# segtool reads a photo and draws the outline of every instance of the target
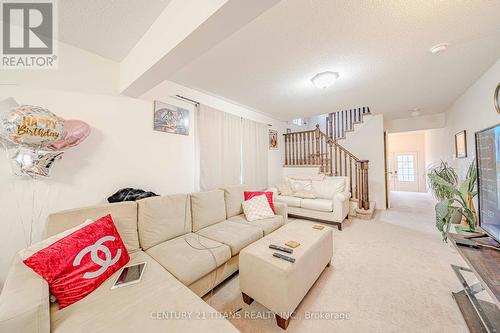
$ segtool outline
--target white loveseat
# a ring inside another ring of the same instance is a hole
[[[48,236],[56,235],[82,223],[87,219],[96,219],[110,213],[131,257],[130,263],[148,262],[142,281],[137,285],[111,290],[112,284],[119,273],[115,273],[93,292],[81,300],[63,309],[58,309],[58,304],[49,304],[49,289],[46,281],[21,262],[26,250],[20,252],[13,261],[0,297],[0,332],[37,333],[114,332],[239,332],[231,324],[200,298],[214,287],[238,270],[239,252],[243,248],[284,225],[287,219],[286,204],[276,204],[277,215],[271,218],[250,222],[246,220],[241,207],[244,187],[238,186],[214,191],[153,197],[135,202],[126,202],[71,210],[50,215],[48,222]]]
[[[276,202],[286,203],[288,206],[288,214],[292,216],[322,221],[329,223],[336,224],[339,230],[342,230],[342,223],[348,217],[350,206],[350,183],[348,177],[332,177],[319,174],[321,175],[291,175],[286,177],[283,183],[269,189],[273,193]],[[293,192],[285,193],[279,190],[284,186],[289,188]],[[309,195],[304,196],[304,192]]]

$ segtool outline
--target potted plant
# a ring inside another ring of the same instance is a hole
[[[477,172],[475,162],[472,162],[467,172],[465,180],[459,185],[459,181],[456,171],[447,163],[442,161],[439,166],[431,169],[428,173],[429,185],[435,196],[440,201],[435,205],[436,219],[436,227],[442,233],[443,239],[446,243],[448,234],[451,224],[456,223],[460,223],[460,220],[464,220],[466,226],[465,230],[471,232],[475,231],[477,220],[477,215],[474,205],[473,198],[478,194],[475,190],[477,181]]]

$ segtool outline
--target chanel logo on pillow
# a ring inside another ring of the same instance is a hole
[[[110,215],[107,215],[92,223],[86,224],[66,235],[62,235],[59,239],[50,245],[43,248],[24,260],[25,264],[31,268],[48,282],[51,293],[57,298],[60,310],[83,298],[96,289],[114,273],[127,264],[130,257]]]
[[[73,261],[73,266],[79,266],[84,256],[88,253],[90,253],[92,261],[97,265],[102,267],[96,271],[90,272],[86,272],[83,276],[83,278],[88,279],[95,278],[99,276],[105,272],[108,268],[116,263],[120,259],[122,249],[118,249],[116,254],[113,259],[109,248],[102,244],[108,241],[114,241],[116,237],[110,236],[106,236],[97,240],[95,244],[87,247],[80,251]],[[105,259],[101,259],[98,255],[99,250],[105,255]]]

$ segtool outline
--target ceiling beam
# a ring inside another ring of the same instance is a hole
[[[279,2],[278,0],[172,0],[146,33],[134,47],[120,64],[120,92],[131,97],[138,97],[163,81],[168,79],[170,75],[195,59]]]

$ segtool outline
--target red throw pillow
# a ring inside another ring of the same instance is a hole
[[[81,228],[47,247],[37,252],[23,261],[28,266],[47,281],[51,292],[58,300],[60,310],[83,298],[99,287],[103,282],[115,272],[128,263],[130,257],[114,224],[111,215],[106,215],[98,220]]]
[[[272,209],[275,214],[276,214],[276,211],[273,202],[273,192],[264,192],[252,191],[254,192],[245,191],[244,194],[244,200],[246,201],[256,196],[265,194],[266,196],[271,209]]]

